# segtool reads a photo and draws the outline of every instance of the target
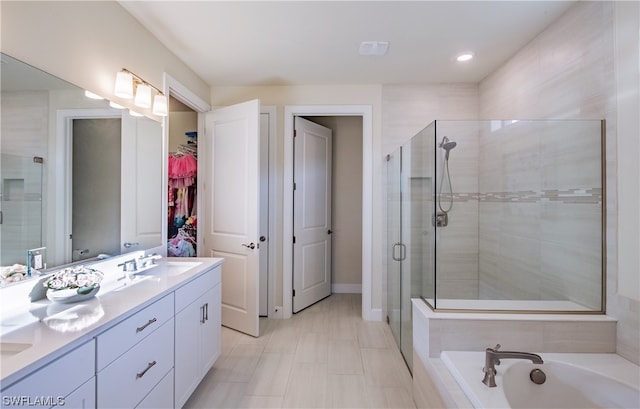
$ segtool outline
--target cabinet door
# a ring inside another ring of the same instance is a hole
[[[0,405],[2,408],[14,406],[28,406],[34,408],[48,408],[54,405],[59,405],[61,400],[73,393],[77,388],[84,385],[88,380],[91,384],[95,373],[95,342],[91,340],[34,372],[11,386],[2,389]],[[72,372],[68,368],[73,368]]]
[[[220,343],[221,309],[221,285],[219,284],[204,294],[205,308],[205,321],[200,327],[199,342],[199,346],[201,357],[199,361],[202,364],[200,370],[203,377],[208,372],[213,365],[220,354],[221,347]]]
[[[181,311],[175,317],[175,360],[174,365],[175,377],[175,408],[181,408],[198,385],[200,379],[198,341],[199,328],[204,316],[203,304],[200,297]]]
[[[96,398],[95,394],[96,386],[95,377],[93,377],[79,388],[64,398],[64,404],[52,406],[55,408],[58,406],[62,406],[70,408],[81,409],[92,409],[96,407]]]

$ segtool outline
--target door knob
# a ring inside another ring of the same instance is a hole
[[[250,249],[255,249],[256,246],[253,242],[249,244],[244,244],[244,243],[241,245]]]

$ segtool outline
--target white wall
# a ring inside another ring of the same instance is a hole
[[[93,92],[128,107],[132,107],[132,101],[118,99],[112,94],[116,72],[123,68],[127,68],[158,88],[162,88],[163,72],[167,72],[204,100],[209,100],[209,87],[193,71],[165,47],[115,1],[33,1],[3,1],[0,5],[1,23],[2,52]]]

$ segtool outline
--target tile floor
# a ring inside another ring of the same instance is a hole
[[[388,325],[382,322],[368,322],[361,319],[361,299],[359,294],[335,294],[295,315],[289,320],[261,320],[262,336],[256,338],[222,327],[222,352],[220,357],[186,404],[186,408],[416,408],[412,399],[411,376],[395,343]]]

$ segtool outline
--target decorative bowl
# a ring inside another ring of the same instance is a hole
[[[55,303],[59,303],[64,304],[73,303],[83,301],[94,297],[98,292],[101,286],[97,285],[90,288],[88,287],[79,288],[61,289],[60,290],[48,289],[46,293],[47,298],[51,301]]]
[[[95,296],[100,288],[100,283],[103,277],[103,273],[97,270],[81,266],[67,268],[55,273],[50,277],[43,284],[47,289],[46,295],[49,300],[56,303],[73,303],[85,300]]]

